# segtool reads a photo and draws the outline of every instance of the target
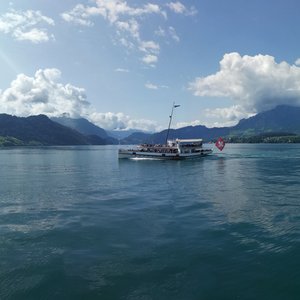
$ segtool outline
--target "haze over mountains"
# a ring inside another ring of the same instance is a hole
[[[108,132],[85,119],[81,118],[77,119],[72,119],[64,117],[49,119],[46,115],[31,116],[26,118],[13,116],[5,114],[0,114],[0,134],[2,145],[94,145],[117,144],[164,143],[166,138],[166,130],[154,134],[139,132],[135,132],[121,140],[110,136]],[[248,119],[243,119],[236,125],[231,127],[213,128],[208,128],[202,125],[196,126],[189,126],[177,129],[170,129],[169,138],[202,138],[206,141],[214,140],[220,136],[227,138],[238,137],[246,137],[264,134],[300,135],[300,107],[296,107],[281,105],[271,110],[260,113]]]

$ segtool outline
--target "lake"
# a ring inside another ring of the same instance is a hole
[[[278,144],[227,144],[223,152],[207,157],[189,161],[117,160],[117,146],[52,147],[36,148],[9,148],[0,150],[0,299],[199,299],[300,299],[300,145]]]

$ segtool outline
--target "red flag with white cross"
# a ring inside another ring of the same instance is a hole
[[[216,148],[217,147],[221,152],[225,146],[225,141],[220,137],[219,137],[215,144]]]

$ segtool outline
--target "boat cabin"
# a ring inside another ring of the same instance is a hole
[[[196,153],[201,151],[202,150],[203,140],[201,139],[175,139],[177,140],[169,141],[168,140],[168,145],[172,146],[170,147],[175,147],[178,149],[178,153]]]

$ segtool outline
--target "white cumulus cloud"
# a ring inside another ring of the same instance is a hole
[[[145,33],[142,29],[143,24],[148,20],[150,16],[161,16],[160,20],[167,22],[168,19],[167,12],[163,9],[168,7],[170,11],[188,16],[197,13],[194,7],[188,8],[178,1],[169,3],[165,5],[150,3],[133,5],[124,0],[91,0],[89,5],[78,4],[70,10],[61,14],[61,17],[67,22],[83,26],[94,26],[93,18],[97,17],[101,17],[106,20],[111,27],[115,29],[115,34],[114,41],[127,48],[127,50],[140,52],[144,55],[141,61],[148,65],[153,66],[157,63],[160,52],[160,44],[152,38],[165,36],[179,43],[180,39],[174,27],[168,26],[166,30],[161,29],[147,34],[152,37],[144,38]],[[159,18],[153,18],[154,22],[159,22]]]
[[[179,36],[178,36],[174,27],[170,26],[168,29],[168,31],[173,40],[175,40],[177,42],[181,41],[180,40]]]
[[[101,16],[111,25],[115,27],[118,42],[129,50],[137,50],[146,53],[146,56],[155,54],[158,55],[161,47],[155,42],[151,40],[149,41],[141,38],[140,29],[143,19],[142,17],[149,15],[160,15],[166,18],[166,14],[159,5],[150,3],[135,7],[131,6],[124,0],[94,0],[95,6],[86,6],[79,4],[69,11],[63,13],[61,16],[65,21],[84,26],[90,26],[94,25],[90,18],[97,16]],[[149,64],[149,59],[141,59],[144,63]],[[156,61],[152,60],[150,64],[153,65]]]
[[[158,44],[153,41],[142,41],[140,44],[140,50],[146,53],[154,53],[158,54],[160,50],[160,48],[159,44]]]
[[[156,36],[161,37],[169,37],[175,41],[178,42],[180,42],[180,38],[177,33],[174,27],[170,26],[168,28],[164,29],[163,28],[159,26],[157,30],[154,32]]]
[[[146,55],[142,58],[142,60],[143,62],[149,65],[154,67],[158,60],[158,57],[156,55],[148,54]]]
[[[50,40],[54,40],[54,35],[47,32],[49,31],[43,27],[46,26],[55,26],[53,19],[43,15],[40,11],[27,10],[25,11],[18,11],[11,8],[8,12],[0,16],[0,33],[9,34],[16,40],[21,41],[27,40],[33,43],[37,43],[46,42]]]
[[[131,72],[127,69],[123,68],[117,68],[116,67],[115,72],[124,73],[128,73]]]
[[[197,12],[196,8],[192,6],[189,8],[188,8],[183,4],[179,1],[175,1],[177,2],[171,2],[167,4],[167,8],[168,6],[170,10],[178,14],[191,15],[191,16],[197,14]]]
[[[89,18],[95,14],[97,13],[90,10],[89,9],[89,8],[81,4],[78,4],[71,10],[67,12],[61,14],[61,17],[67,22],[68,22],[84,26],[93,26],[94,24]]]
[[[146,88],[149,89],[156,90],[165,88],[169,88],[168,86],[164,85],[160,85],[154,84],[150,82],[147,82],[145,85]]]
[[[50,69],[38,70],[33,77],[26,76],[25,74],[19,74],[15,80],[11,83],[10,87],[3,91],[0,95],[0,102],[2,112],[19,116],[24,116],[41,114],[45,114],[49,116],[58,116],[67,112],[70,116],[75,117],[86,114],[89,107],[89,103],[86,98],[85,90],[82,88],[76,87],[70,84],[64,85],[58,82],[61,76],[61,72],[57,69]]]
[[[145,85],[146,88],[149,89],[157,90],[158,88],[158,86],[149,82],[148,81]]]
[[[174,127],[177,129],[180,128],[190,126],[194,126],[203,125],[203,122],[202,122],[198,120],[193,120],[195,121],[187,122],[177,122]]]
[[[235,104],[231,107],[207,111],[209,115],[217,115],[227,121],[235,122],[244,117],[248,117],[259,112],[271,109],[281,104],[294,105],[300,105],[300,67],[296,65],[291,65],[286,62],[277,63],[274,57],[268,55],[242,56],[238,53],[227,53],[220,62],[220,69],[217,73],[204,77],[197,78],[189,84],[189,88],[196,96],[217,97],[222,97],[231,99]]]
[[[236,125],[237,121],[241,120],[243,118],[248,118],[256,114],[254,113],[248,112],[238,105],[233,105],[233,106],[221,108],[209,109],[210,108],[205,109],[205,114],[206,120],[205,125],[208,127],[218,127],[231,126]]]
[[[87,99],[86,93],[84,88],[77,87],[69,83],[65,84],[61,84],[61,72],[57,69],[53,68],[49,69],[39,70],[31,77],[24,74],[19,74],[16,79],[11,82],[10,87],[3,91],[0,90],[0,104],[1,112],[18,116],[25,116],[43,114],[52,117],[67,115],[73,118],[83,117],[106,129],[138,129],[148,131],[155,131],[158,127],[157,123],[151,120],[139,119],[133,119],[129,116],[122,113],[116,113],[108,112],[102,113],[95,110]]]
[[[90,114],[89,119],[95,124],[105,129],[110,130],[121,130],[138,129],[144,131],[149,131],[153,132],[159,130],[160,128],[156,122],[154,121],[143,119],[133,119],[129,116],[122,113],[114,113],[110,112],[104,113],[94,112]]]

